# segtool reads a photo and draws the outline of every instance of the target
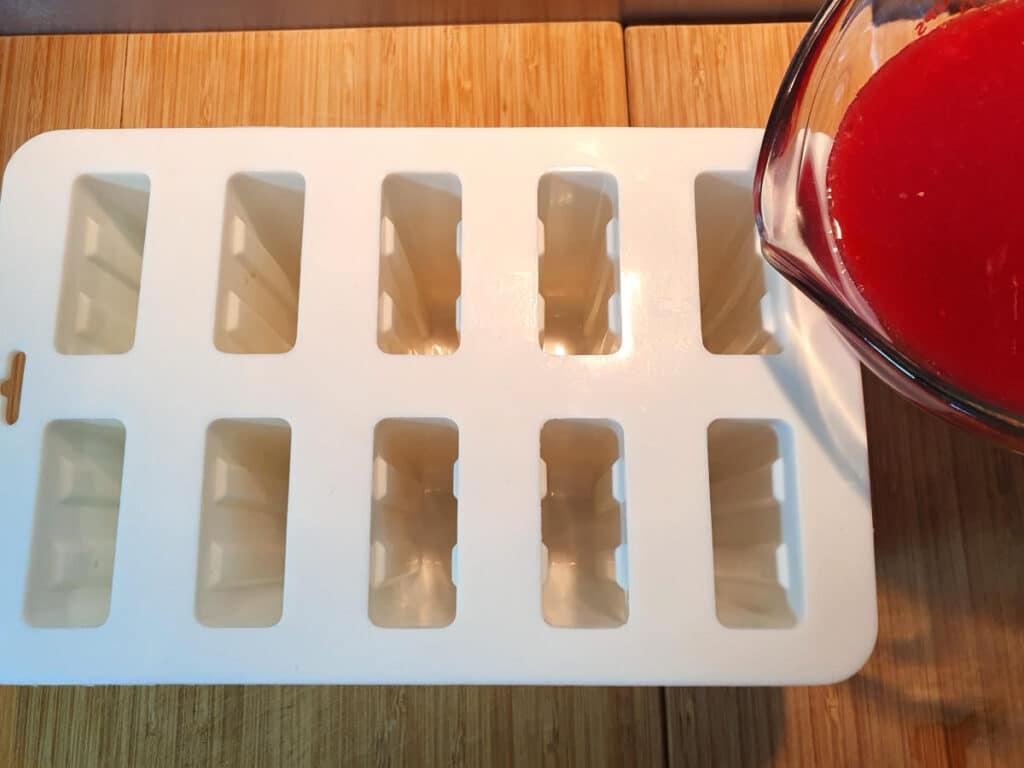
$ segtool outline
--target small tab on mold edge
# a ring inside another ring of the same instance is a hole
[[[26,357],[25,352],[15,351],[10,362],[10,372],[7,379],[0,383],[0,393],[6,400],[6,406],[4,414],[5,422],[9,425],[14,425],[18,419],[20,411],[20,405]]]

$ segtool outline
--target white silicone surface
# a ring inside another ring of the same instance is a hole
[[[0,681],[7,683],[294,682],[769,684],[828,682],[853,674],[871,652],[876,628],[872,539],[859,368],[820,313],[764,265],[754,235],[750,191],[759,130],[570,129],[250,129],[57,132],[29,141],[7,166],[0,206],[0,355],[27,352],[20,420],[0,429],[0,637]]]

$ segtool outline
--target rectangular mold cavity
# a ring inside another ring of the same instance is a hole
[[[278,623],[282,613],[290,465],[291,429],[287,422],[275,419],[224,419],[211,422],[207,434],[200,532],[195,618],[202,624],[219,627],[267,627]]]
[[[782,350],[777,311],[768,284],[767,263],[762,259],[755,228],[752,196],[753,176],[745,172],[703,172],[695,179],[695,203],[702,335],[705,348],[713,354],[776,354]]]
[[[548,420],[541,430],[542,594],[543,617],[548,624],[557,627],[615,627],[623,625],[628,618],[627,589],[626,521],[622,432],[618,424],[607,420],[572,420]]]
[[[120,506],[125,444],[125,428],[120,422],[112,420],[60,420],[50,422],[44,433],[38,494],[24,608],[25,619],[31,625],[39,627],[98,627],[106,621],[110,607],[116,536]]]
[[[272,172],[268,173],[239,173],[230,178],[227,185],[214,343],[218,350],[230,353],[250,354],[283,353],[291,349],[296,342],[305,195],[304,177],[296,173]]]
[[[538,187],[539,323],[540,346],[547,352],[556,355],[602,355],[615,353],[621,346],[621,318],[617,181],[610,174],[594,171],[554,171],[542,175]]]
[[[458,455],[458,426],[450,420],[393,418],[380,421],[375,427],[371,519],[369,598],[369,617],[376,626],[393,628],[445,627],[453,622],[456,612],[457,567]]]
[[[796,625],[802,612],[802,575],[791,436],[788,425],[778,422],[721,419],[714,422],[708,427],[708,447],[716,606],[718,619],[725,626],[733,628],[787,628]]]
[[[462,192],[460,180],[450,173],[394,173],[385,177],[381,189],[378,331],[378,346],[384,352],[394,354],[450,354],[458,348],[460,341],[461,249]]]
[[[150,182],[144,174],[124,173],[120,174],[92,174],[78,177],[73,184],[61,290],[57,316],[55,348],[61,354],[118,354],[131,350],[135,338],[144,246],[149,204]]]

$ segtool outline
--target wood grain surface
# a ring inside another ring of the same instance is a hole
[[[678,126],[701,127],[741,126],[764,127],[777,90],[790,60],[806,29],[802,22],[747,25],[662,26],[634,27],[626,31],[627,46],[630,124],[636,126]]]
[[[628,122],[621,27],[612,23],[436,27],[278,32],[141,35],[128,37],[123,120],[124,127],[164,127],[248,125],[437,126],[624,125]]]
[[[879,639],[874,655],[861,673],[843,685],[814,688],[716,690],[668,689],[666,701],[670,762],[674,765],[924,766],[1024,766],[1024,514],[1024,459],[975,439],[914,408],[866,373],[865,388],[879,597]],[[802,24],[631,28],[625,31],[631,123],[670,126],[709,125],[764,126],[771,99],[802,32]]]
[[[460,687],[313,687],[169,686],[159,687],[18,689],[13,706],[15,716],[0,727],[11,731],[10,766],[241,766],[494,766],[656,766],[665,764],[659,689]]]
[[[0,159],[4,164],[15,147],[36,132],[63,127],[266,125],[611,125],[627,123],[622,31],[617,24],[588,24],[177,35],[109,36],[0,39]],[[218,687],[0,688],[0,766],[155,766],[514,765],[665,765],[663,700],[659,689],[600,688]]]
[[[115,128],[120,126],[127,37],[111,36],[34,37],[0,37],[0,158],[4,167],[15,149],[28,139],[42,131],[66,128]]]

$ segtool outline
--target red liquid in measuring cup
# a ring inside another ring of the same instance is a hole
[[[1024,0],[1014,0],[968,11],[902,49],[867,81],[844,114],[829,158],[827,180],[840,255],[851,278],[892,338],[911,358],[976,397],[1024,414]]]

